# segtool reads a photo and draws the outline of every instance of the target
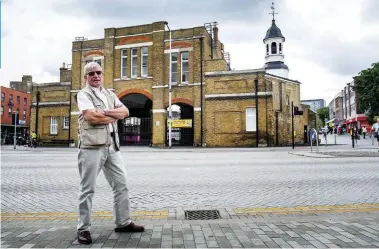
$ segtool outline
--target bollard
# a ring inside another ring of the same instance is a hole
[[[336,139],[337,135],[335,133],[334,136],[334,142],[336,146]]]
[[[353,149],[355,144],[354,140],[354,136],[352,132],[351,136],[352,142],[352,147]]]

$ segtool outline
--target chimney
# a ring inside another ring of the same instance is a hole
[[[63,64],[61,68],[60,69],[60,82],[71,82],[72,72],[72,71],[67,68],[69,67],[67,67],[65,62],[63,62]]]

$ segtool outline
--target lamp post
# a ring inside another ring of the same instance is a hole
[[[17,135],[17,131],[16,133],[17,127],[17,118],[18,112],[16,111],[14,111],[15,116],[14,121],[14,149],[16,149]]]
[[[171,74],[172,68],[172,61],[171,63],[172,57],[171,51],[172,41],[171,30],[168,25],[168,22],[164,22],[167,27],[169,31],[169,72],[169,149],[171,149],[172,143],[172,72]]]

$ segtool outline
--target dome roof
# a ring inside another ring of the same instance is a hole
[[[285,41],[285,37],[282,34],[280,29],[276,26],[275,21],[276,20],[272,20],[272,24],[270,28],[267,30],[265,38],[262,40],[265,41],[266,39],[273,38],[283,38]]]

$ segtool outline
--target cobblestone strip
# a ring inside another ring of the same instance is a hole
[[[332,218],[309,217],[305,220],[302,216],[279,219],[265,218],[261,219],[225,220],[227,219],[209,221],[169,220],[165,221],[159,220],[150,221],[145,224],[145,233],[114,233],[114,224],[108,220],[94,221],[92,229],[93,244],[87,245],[80,245],[76,239],[76,223],[70,220],[65,224],[55,224],[50,221],[45,222],[33,221],[7,223],[2,223],[1,248],[40,248],[44,247],[55,248],[70,248],[83,247],[98,248],[102,247],[111,248],[208,248],[229,248],[233,247],[248,248],[256,247],[281,248],[359,248],[366,247],[375,248],[379,246],[379,215],[369,216],[350,216],[341,214]]]

